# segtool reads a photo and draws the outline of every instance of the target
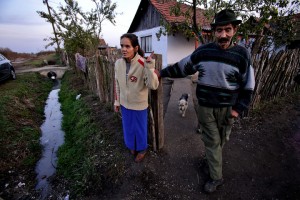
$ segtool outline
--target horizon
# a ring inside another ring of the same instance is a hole
[[[0,1],[0,11],[2,14],[0,18],[0,48],[7,48],[14,52],[21,53],[37,53],[43,51],[51,51],[56,49],[56,45],[46,48],[44,47],[50,42],[44,41],[46,38],[53,37],[53,31],[51,23],[45,21],[45,19],[41,18],[36,11],[43,11],[48,13],[47,6],[42,3],[42,1],[38,2],[35,0],[28,0],[24,1],[20,0],[12,0],[8,1]],[[131,0],[131,3],[129,4],[123,0],[112,0],[112,3],[117,3],[116,13],[118,13],[115,18],[116,24],[115,26],[107,21],[103,22],[101,36],[110,47],[119,47],[120,37],[123,33],[127,32],[139,5],[140,0]],[[77,0],[79,7],[81,7],[83,11],[90,11],[94,4],[92,1],[87,2],[86,0]],[[50,6],[57,10],[58,3],[63,3],[63,0],[48,0]]]

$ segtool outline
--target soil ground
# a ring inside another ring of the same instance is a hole
[[[165,119],[165,145],[163,149],[157,152],[150,151],[143,163],[137,164],[131,159],[123,184],[114,194],[109,194],[105,199],[203,199],[300,199],[300,178],[299,174],[300,168],[300,96],[287,97],[280,102],[274,102],[257,112],[251,113],[250,117],[244,118],[235,122],[230,141],[226,143],[223,152],[223,175],[226,183],[213,194],[206,194],[203,190],[203,186],[209,176],[203,172],[203,164],[204,146],[199,135],[196,131],[197,123],[193,102],[195,85],[189,79],[177,79],[174,83]],[[193,98],[189,98],[189,107],[185,119],[178,114],[177,102],[182,92],[190,93]]]
[[[226,183],[214,193],[209,195],[203,192],[203,186],[208,177],[203,171],[203,164],[204,146],[199,135],[196,131],[197,125],[196,113],[194,107],[194,93],[195,85],[189,79],[179,79],[175,81],[165,117],[165,147],[154,153],[150,147],[145,160],[141,163],[136,163],[124,146],[123,153],[126,158],[126,170],[118,186],[108,189],[104,193],[88,196],[82,199],[132,200],[139,199],[165,199],[226,199],[230,200],[237,199],[258,199],[289,199],[293,200],[300,199],[300,97],[296,95],[288,96],[281,100],[270,103],[258,111],[251,113],[249,117],[237,120],[234,125],[230,140],[225,146],[223,152],[223,175]],[[189,107],[185,118],[180,117],[177,108],[178,99],[183,91],[191,94],[189,101]],[[116,127],[115,121],[112,125],[105,118],[111,118],[110,114],[98,111],[94,113],[96,119],[105,120],[108,127]],[[119,139],[122,140],[122,133],[118,131]]]

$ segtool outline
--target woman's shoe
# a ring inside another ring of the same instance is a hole
[[[146,152],[147,151],[138,153],[135,159],[135,162],[139,163],[140,162],[145,158]]]

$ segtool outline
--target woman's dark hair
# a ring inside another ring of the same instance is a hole
[[[134,47],[138,46],[138,54],[143,57],[144,57],[144,52],[140,47],[139,43],[138,38],[135,34],[130,33],[126,33],[122,35],[121,38],[121,39],[126,38],[127,38],[131,41],[131,45]]]

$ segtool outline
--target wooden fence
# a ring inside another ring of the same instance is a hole
[[[113,108],[114,98],[114,64],[117,59],[121,57],[120,51],[116,50],[114,51],[105,51],[99,52],[94,56],[86,59],[86,72],[84,73],[77,69],[76,70],[84,79],[90,90],[99,97],[100,101],[104,103],[110,103]],[[164,144],[164,136],[163,113],[163,99],[162,95],[163,91],[162,87],[162,83],[160,82],[158,89],[149,91],[149,106],[148,133],[149,143],[154,151],[158,150],[162,148]],[[155,54],[156,68],[159,72],[162,66],[162,59],[161,55]],[[74,67],[76,62],[73,59]]]
[[[117,59],[120,58],[118,53],[110,56],[110,57],[98,54],[90,58],[88,58],[86,63],[87,65],[88,77],[87,75],[88,82],[87,82],[91,91],[95,93],[99,98],[100,102],[107,103],[112,103],[113,106],[114,98],[114,85],[113,87],[114,79],[114,64]]]
[[[295,91],[299,87],[293,80],[297,73],[300,68],[300,49],[295,49],[291,50],[281,51],[271,54],[267,51],[252,56],[252,60],[255,73],[255,78],[256,84],[253,97],[252,104],[252,108],[257,107],[260,103],[268,101],[273,100],[279,97],[285,96],[285,95]]]
[[[295,91],[299,86],[292,80],[296,76],[300,66],[300,49],[295,49],[293,50],[281,51],[277,53],[270,54],[269,52],[264,52],[252,56],[253,68],[254,66],[256,84],[254,92],[254,96],[252,102],[252,108],[257,107],[260,103],[274,99]],[[87,73],[80,73],[84,78],[90,90],[98,96],[101,102],[110,103],[113,107],[114,99],[114,62],[122,56],[119,51],[111,51],[99,54],[87,59],[86,65]],[[154,151],[161,149],[164,144],[164,134],[163,115],[164,111],[163,104],[163,88],[162,81],[161,81],[158,89],[154,91],[150,90],[149,99],[150,104],[149,107],[149,143],[152,147]],[[156,55],[156,69],[160,70],[162,66],[162,59],[161,55]],[[74,60],[70,64],[75,63]]]

